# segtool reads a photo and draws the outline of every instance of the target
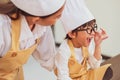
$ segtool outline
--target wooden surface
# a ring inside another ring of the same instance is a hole
[[[111,64],[112,64],[106,73],[105,78],[104,76],[104,80],[109,80],[107,78],[112,77],[110,80],[120,80],[120,54],[107,60],[102,63],[102,65],[110,63]]]

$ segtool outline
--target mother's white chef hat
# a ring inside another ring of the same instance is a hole
[[[65,2],[65,0],[11,0],[11,1],[15,6],[24,11],[32,15],[39,16],[46,16],[51,14],[55,12],[61,8]]]
[[[61,18],[60,18],[62,22],[64,28],[66,32],[66,34],[71,31],[84,24],[87,22],[88,22],[94,19],[94,17],[89,10],[86,5],[84,0],[67,0],[65,6],[65,7],[63,11]]]

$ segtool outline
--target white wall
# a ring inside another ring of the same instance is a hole
[[[88,6],[90,10],[93,14],[97,20],[97,22],[98,26],[104,28],[108,34],[109,38],[102,43],[102,53],[106,55],[113,56],[118,55],[116,54],[120,53],[120,0],[86,0]],[[60,22],[57,22],[55,29],[56,30],[55,33],[56,35],[55,36],[56,42],[62,42],[63,38],[64,40],[65,33]]]

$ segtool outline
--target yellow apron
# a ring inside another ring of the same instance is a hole
[[[111,64],[107,64],[95,69],[91,69],[87,70],[87,62],[89,54],[88,49],[84,47],[82,47],[83,59],[82,63],[80,65],[75,58],[74,50],[72,42],[69,40],[68,39],[68,44],[70,48],[71,52],[71,56],[68,62],[69,72],[70,77],[74,80],[102,80],[105,73],[107,69]]]
[[[21,25],[21,18],[20,20],[12,21],[12,35],[11,33],[12,37],[12,44],[11,48],[7,53],[6,55],[1,58],[0,59],[0,80],[24,80],[23,74],[22,65],[26,63],[29,57],[35,49],[38,43],[39,43],[39,39],[36,40],[36,44],[29,48],[24,50],[19,50],[19,39],[21,27],[20,23]]]

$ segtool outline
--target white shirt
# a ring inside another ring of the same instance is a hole
[[[40,42],[36,49],[33,53],[34,54],[32,54],[37,61],[40,62],[41,66],[42,66],[47,69],[50,70],[52,70],[54,66],[54,57],[56,52],[54,40],[52,32],[51,27],[45,26],[43,26],[36,24],[35,28],[32,32],[30,29],[24,16],[22,16],[21,27],[20,40],[19,38],[20,46],[20,50],[26,49],[30,47],[35,44],[35,40],[38,38],[40,38]],[[6,53],[11,47],[11,20],[8,16],[1,14],[0,15],[0,57],[4,56]]]
[[[60,80],[72,80],[69,76],[69,74],[68,61],[71,55],[71,53],[69,47],[67,43],[67,40],[64,40],[60,47],[59,46],[58,53],[56,55],[55,59],[55,63],[58,70],[58,74],[57,79]],[[90,57],[89,55],[89,62],[91,62],[87,65],[91,68],[95,68],[99,67],[102,60],[102,59],[98,61],[97,61],[93,55],[94,51],[94,45],[91,41],[90,47],[89,45],[89,49],[90,55],[89,53]],[[75,49],[75,53],[76,57],[75,55],[77,61],[79,62],[77,63],[81,63],[83,59],[82,55],[81,48],[75,48],[74,51]]]

